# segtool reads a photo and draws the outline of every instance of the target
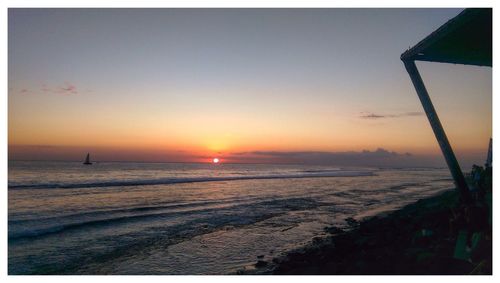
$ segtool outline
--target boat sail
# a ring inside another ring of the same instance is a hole
[[[90,162],[90,157],[88,152],[84,163],[82,164],[87,165],[92,165],[92,162]]]

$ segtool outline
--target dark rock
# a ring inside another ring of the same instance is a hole
[[[321,242],[322,240],[322,238],[320,237],[314,237],[312,240],[313,244],[317,244]]]
[[[315,237],[307,247],[289,253],[278,261],[274,259],[273,274],[319,274],[370,275],[415,275],[486,274],[492,274],[492,245],[491,226],[484,228],[485,224],[468,225],[478,230],[483,236],[477,245],[472,262],[454,259],[453,254],[458,229],[464,226],[450,227],[450,221],[459,210],[456,205],[458,198],[456,191],[450,191],[437,196],[412,204],[383,216],[366,220],[360,222],[352,218],[344,219],[351,230],[341,231],[335,227],[325,227],[324,231],[333,234],[325,238]],[[488,218],[482,213],[477,213],[473,211],[468,214],[472,219],[481,218]],[[259,266],[265,266],[267,262],[261,262]]]
[[[268,265],[268,262],[260,260],[255,264],[256,269],[257,268],[259,268],[264,267]]]
[[[326,227],[325,226],[324,231],[331,234],[336,234],[345,233],[343,232],[345,231],[340,228],[333,226],[331,227]]]
[[[346,223],[352,228],[355,228],[359,226],[359,222],[358,221],[351,217],[345,219]]]

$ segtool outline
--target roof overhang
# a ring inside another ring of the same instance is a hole
[[[458,15],[447,22],[416,45],[403,53],[400,60],[407,61],[424,61],[448,63],[483,66],[492,66],[492,8],[471,8],[465,10]]]

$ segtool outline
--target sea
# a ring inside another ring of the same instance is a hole
[[[258,260],[269,262],[309,243],[315,238],[328,236],[327,227],[347,228],[346,219],[351,217],[358,220],[400,208],[405,205],[454,188],[449,171],[444,168],[366,168],[300,165],[169,163],[100,162],[85,166],[80,162],[8,161],[8,274],[233,274],[254,269]]]

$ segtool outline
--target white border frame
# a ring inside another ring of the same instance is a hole
[[[7,276],[7,207],[8,202],[7,177],[7,145],[8,121],[7,84],[8,80],[7,49],[7,8],[35,7],[46,8],[55,7],[78,8],[178,8],[182,7],[191,8],[216,8],[220,7],[249,8],[253,7],[258,8],[299,8],[304,7],[317,8],[439,8],[474,7],[493,7],[494,24],[493,31],[493,46],[498,47],[497,35],[500,29],[498,18],[496,20],[496,3],[492,0],[466,1],[462,0],[454,1],[431,0],[419,1],[379,1],[357,0],[345,1],[311,0],[307,1],[265,0],[175,0],[171,1],[149,0],[138,1],[100,0],[50,0],[44,1],[38,0],[4,0],[0,2],[1,10],[0,32],[4,41],[0,46],[2,68],[1,69],[0,83],[5,95],[1,104],[2,120],[0,132],[3,147],[1,147],[0,178],[4,195],[2,213],[0,251],[0,278],[10,282],[24,282],[28,281],[47,282],[85,282],[89,280],[96,280],[102,282],[106,280],[119,280],[123,282],[133,282],[141,280],[160,282],[167,280],[174,280],[178,282],[190,282],[202,280],[207,283],[240,281],[245,282],[258,280],[268,282],[272,280],[296,282],[302,282],[306,280],[312,280],[320,282],[330,282],[339,280],[343,282],[357,282],[361,280],[372,280],[380,282],[399,282],[403,280],[410,282],[433,281],[452,281],[456,283],[474,280],[474,282],[491,282],[499,271],[498,245],[496,241],[498,239],[499,209],[494,209],[494,214],[493,276],[372,276],[368,278],[364,276],[236,276],[117,276],[102,276]],[[499,104],[492,93],[493,107],[493,137],[498,127],[498,116],[495,112]],[[493,70],[493,94],[496,89],[497,73]],[[495,167],[493,191],[500,174]],[[493,65],[497,67],[498,57],[494,49]],[[494,148],[497,143],[494,136]],[[400,72],[405,72],[403,65]]]

